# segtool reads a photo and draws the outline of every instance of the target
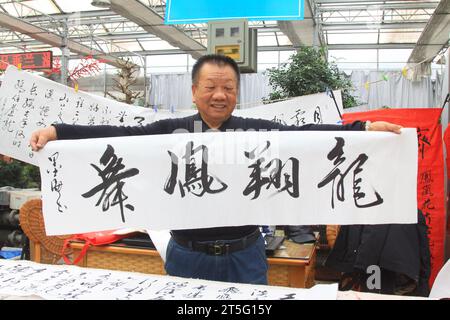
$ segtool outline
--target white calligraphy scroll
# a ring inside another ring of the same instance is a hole
[[[86,125],[144,125],[162,119],[188,116],[198,112],[194,109],[184,110],[173,112],[162,110],[156,112],[151,109],[133,106],[80,91],[76,93],[74,89],[25,71],[19,71],[15,66],[9,66],[5,74],[0,89],[0,153],[36,165],[37,162],[29,146],[29,140],[32,132],[55,123],[62,123]],[[285,124],[326,123],[337,123],[340,119],[334,101],[326,93],[295,98],[290,100],[242,110],[235,110],[234,114],[239,116],[265,119]],[[342,114],[342,103],[340,91],[335,91],[336,101]]]
[[[59,300],[63,299],[76,300],[144,300],[154,299],[161,300],[297,300],[337,300],[337,284],[325,285],[317,285],[308,289],[242,284],[182,278],[176,277],[118,271],[56,265],[40,264],[28,261],[16,261],[0,260],[0,296],[12,298],[35,296],[45,299]]]
[[[234,115],[250,118],[259,118],[268,120],[287,125],[295,125],[299,126],[312,123],[321,124],[337,124],[341,120],[340,116],[343,112],[342,100],[340,91],[334,91],[336,102],[326,93],[322,93],[303,96],[284,101],[269,104],[240,110],[235,110]]]
[[[107,124],[112,125],[138,125],[152,122],[155,115],[154,110],[129,105],[112,100],[89,94],[81,91],[75,92],[74,89],[33,74],[23,71],[19,71],[15,66],[9,66],[6,72],[0,88],[0,154],[8,155],[19,160],[33,164],[38,164],[29,146],[29,141],[32,132],[38,129],[47,127],[53,123],[63,123],[89,125]]]
[[[417,137],[415,129],[403,129],[400,135],[386,132],[320,131],[286,132],[228,132],[161,135],[78,140],[64,140],[51,142],[38,154],[42,181],[43,208],[47,235],[66,234],[125,228],[140,228],[153,230],[198,228],[243,225],[281,225],[417,223]]]

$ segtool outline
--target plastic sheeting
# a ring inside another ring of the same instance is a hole
[[[449,79],[446,72],[437,75],[436,79],[423,78],[419,81],[410,81],[403,77],[400,71],[396,72],[375,72],[353,71],[351,77],[355,89],[354,94],[365,107],[360,111],[377,109],[387,106],[391,108],[419,108],[440,107],[446,94],[448,85],[442,84]],[[159,109],[170,109],[177,110],[193,108],[191,89],[191,76],[189,72],[183,74],[159,74],[151,75],[148,98],[148,104]],[[256,73],[252,74],[242,74],[238,108],[244,109],[262,104],[263,99],[268,97],[272,89],[267,76],[263,73]],[[383,80],[383,76],[387,76],[387,81]],[[366,82],[370,83],[367,91]]]
[[[442,92],[442,84],[443,80],[442,76],[437,76],[434,81],[429,77],[423,78],[419,81],[411,81],[404,78],[401,72],[375,72],[366,73],[363,71],[353,71],[351,77],[353,83],[355,88],[354,94],[363,104],[367,105],[369,110],[378,109],[383,107],[396,108],[419,108],[440,107]],[[387,77],[387,81],[383,80],[383,76]]]

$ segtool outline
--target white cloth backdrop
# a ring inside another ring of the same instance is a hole
[[[185,73],[183,74],[168,74],[152,75],[150,78],[149,93],[147,97],[149,104],[159,109],[169,109],[174,108],[175,110],[184,109],[190,109],[193,104],[192,102],[191,85],[191,73]]]
[[[384,106],[392,108],[417,108],[440,107],[440,98],[442,95],[442,77],[438,77],[435,83],[429,78],[424,78],[420,81],[413,82],[404,78],[400,72],[374,72],[366,73],[363,71],[353,71],[351,77],[355,90],[354,95],[364,104],[368,105],[368,109],[378,109]],[[367,80],[370,83],[368,91],[365,87]],[[387,81],[382,80],[384,74],[388,77]]]
[[[367,109],[377,109],[383,106],[388,106],[392,108],[429,107],[440,107],[442,100],[447,93],[448,86],[444,85],[446,75],[437,76],[436,81],[426,77],[420,81],[414,82],[407,80],[401,75],[401,71],[393,72],[375,72],[353,71],[351,77],[355,89],[354,93],[364,105],[368,105]],[[162,109],[168,109],[173,108],[177,110],[192,108],[191,83],[191,76],[189,72],[184,74],[156,74],[151,76],[148,98],[148,103]],[[262,72],[253,74],[242,74],[240,92],[239,107],[243,109],[260,104],[273,90],[269,84],[268,76]],[[364,89],[366,81],[373,82],[381,80],[384,73],[388,76],[388,80],[370,84],[369,90]]]

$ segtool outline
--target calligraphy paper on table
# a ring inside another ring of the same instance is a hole
[[[50,143],[38,154],[42,181],[43,208],[47,235],[68,234],[124,228],[141,228],[153,230],[198,228],[243,225],[281,225],[417,223],[417,136],[414,129],[403,129],[402,134],[383,132],[328,131],[276,132],[224,132],[162,135],[55,141]]]
[[[161,119],[182,117],[192,115],[198,111],[192,109],[172,112],[162,110],[157,112],[151,109],[129,105],[80,91],[76,92],[74,89],[25,71],[19,71],[16,67],[10,66],[5,73],[0,90],[0,153],[31,164],[38,164],[28,144],[33,131],[44,128],[55,123],[61,123],[85,125],[115,125],[120,126],[145,125]],[[340,119],[339,114],[342,110],[341,91],[335,91],[337,108],[333,99],[324,93],[295,98],[290,100],[242,110],[235,110],[234,115],[265,119],[284,124],[302,125],[308,123],[329,123],[336,124]]]
[[[26,296],[37,296],[44,299],[85,300],[181,300],[297,300],[337,300],[337,284],[325,285],[317,285],[309,289],[244,284],[221,282],[157,275],[89,268],[82,268],[75,266],[40,264],[28,261],[21,261],[0,260],[0,295],[15,298]]]

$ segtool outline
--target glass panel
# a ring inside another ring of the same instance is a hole
[[[348,63],[337,63],[339,70],[344,72],[349,73],[353,70],[370,70],[377,69],[377,64],[375,63],[360,63],[350,62]]]
[[[172,49],[176,49],[175,47],[171,46],[168,42],[161,40],[140,40],[140,42],[146,51],[147,50],[159,50]]]
[[[239,29],[241,28],[237,27],[231,27],[230,32],[230,36],[233,37],[238,37],[239,35]]]
[[[55,1],[62,10],[67,13],[71,12],[90,11],[100,10],[104,10],[107,8],[103,8],[92,6],[91,3],[92,0],[78,0],[74,1],[68,0],[55,0]]]
[[[405,63],[396,62],[392,62],[388,63],[384,62],[386,63],[379,63],[379,70],[394,70],[399,71],[397,70],[402,70],[403,67],[405,67]]]
[[[258,64],[270,63],[274,63],[278,65],[278,52],[276,51],[269,51],[265,52],[258,52],[258,59],[257,57]]]
[[[154,68],[158,68],[167,67],[183,67],[185,72],[186,72],[187,65],[187,61],[186,54],[179,54],[175,55],[159,55],[147,56],[147,63],[148,67]]]
[[[377,49],[368,49],[366,50],[329,50],[329,57],[331,61],[337,61],[339,65],[339,63],[366,63],[375,62],[376,64],[377,58]]]
[[[416,43],[419,38],[421,34],[420,32],[412,32],[408,33],[384,33],[380,34],[380,43]]]
[[[291,50],[293,51],[280,51],[280,63],[284,63],[289,61],[289,58],[297,51]]]
[[[292,43],[286,35],[284,35],[280,32],[277,33],[278,42],[280,46],[291,45],[292,45]]]
[[[379,61],[382,62],[399,62],[406,63],[412,51],[412,49],[380,49],[379,52]]]
[[[6,13],[12,16],[17,17],[24,17],[28,16],[32,14],[33,10],[16,4],[8,3],[4,3],[6,4],[2,4],[2,6],[6,11]]]
[[[223,37],[224,37],[224,28],[217,28],[215,31],[215,36],[216,38]]]
[[[142,49],[138,42],[136,41],[132,41],[130,42],[114,42],[114,44],[122,50],[131,51],[131,52],[136,51],[142,51]]]
[[[361,44],[365,43],[370,44],[376,44],[378,40],[378,35],[375,33],[357,33],[353,34],[328,34],[328,44]]]
[[[22,3],[39,11],[46,14],[54,14],[61,13],[57,8],[51,1],[47,0],[35,0],[31,1],[23,1]]]
[[[258,42],[258,46],[277,46],[277,42],[274,34],[270,34],[261,34],[259,35],[257,40]]]
[[[278,64],[261,63],[258,63],[257,71],[260,72],[264,71],[268,69],[274,68],[278,68]]]

